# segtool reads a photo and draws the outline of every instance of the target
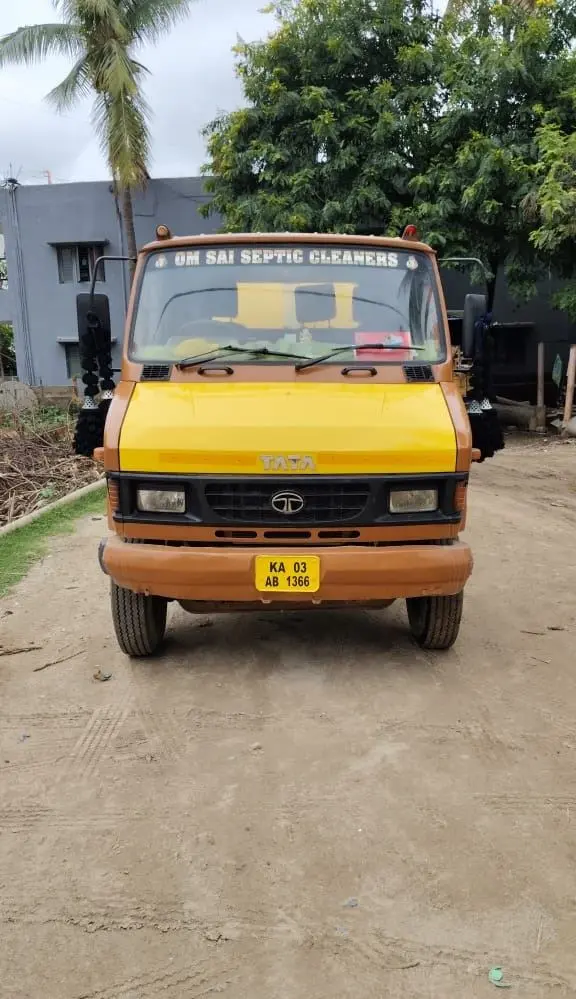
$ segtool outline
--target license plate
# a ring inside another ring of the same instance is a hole
[[[257,555],[255,561],[255,584],[258,591],[266,593],[313,593],[318,591],[320,587],[320,558],[316,556],[291,556]]]

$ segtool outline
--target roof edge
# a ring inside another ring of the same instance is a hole
[[[308,233],[237,233],[203,234],[187,236],[175,236],[166,240],[154,240],[140,248],[142,253],[149,253],[154,251],[206,245],[225,245],[235,243],[296,243],[307,244],[326,243],[386,247],[415,252],[417,251],[435,255],[435,251],[427,244],[395,237],[365,236],[340,234]]]

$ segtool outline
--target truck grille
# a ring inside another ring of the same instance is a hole
[[[205,499],[211,510],[221,518],[229,522],[239,522],[253,524],[277,524],[287,526],[294,524],[319,524],[338,523],[353,520],[364,513],[370,498],[370,484],[365,481],[334,481],[323,483],[316,481],[288,480],[280,481],[276,479],[272,482],[211,482],[205,485]],[[277,507],[282,505],[282,493],[296,498],[296,502],[290,502],[290,511],[285,513],[279,511]],[[300,509],[291,509],[299,506],[298,499],[304,503]]]

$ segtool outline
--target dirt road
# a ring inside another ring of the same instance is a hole
[[[174,612],[165,660],[130,664],[117,650],[111,630],[106,581],[97,568],[95,550],[105,524],[87,519],[73,538],[56,539],[52,553],[1,606],[1,640],[5,648],[37,643],[42,649],[0,659],[0,996],[11,999],[192,999],[221,992],[232,999],[356,999],[494,996],[489,967],[500,964],[518,999],[575,996],[576,985],[576,446],[524,449],[515,443],[504,455],[475,470],[468,537],[477,555],[459,645],[449,654],[421,653],[409,641],[401,604],[382,614],[349,613],[267,618],[263,615],[205,619]],[[78,657],[35,673],[36,666],[78,651]],[[99,665],[113,673],[107,684],[92,679]]]

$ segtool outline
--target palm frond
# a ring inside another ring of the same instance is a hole
[[[110,21],[116,20],[120,22],[119,0],[53,0],[53,5],[66,22],[80,22],[93,16],[99,19]]]
[[[93,113],[93,123],[110,166],[114,178],[121,189],[130,189],[144,186],[148,177],[147,166],[150,150],[148,123],[150,115],[149,107],[139,92],[131,95],[124,93],[113,96],[100,94],[97,98]]]
[[[83,51],[82,41],[76,25],[68,23],[55,23],[21,27],[11,33],[0,38],[0,67],[11,64],[21,64],[30,65],[42,60],[47,56],[53,54],[63,54],[69,56],[78,57]]]
[[[68,110],[79,100],[88,96],[92,89],[87,58],[84,54],[76,63],[66,78],[47,95],[46,100],[53,104],[58,112],[63,112]]]
[[[95,89],[99,92],[108,94],[112,98],[123,95],[132,96],[139,91],[139,79],[146,70],[141,64],[132,58],[126,46],[122,42],[112,38],[90,51],[91,69]]]
[[[125,0],[124,21],[132,36],[140,42],[147,41],[154,42],[178,23],[186,19],[192,0]]]
[[[85,39],[87,46],[97,50],[101,43],[112,37],[122,41],[126,45],[130,43],[130,35],[124,23],[122,8],[122,0],[52,0],[65,22],[75,24],[79,32]]]

